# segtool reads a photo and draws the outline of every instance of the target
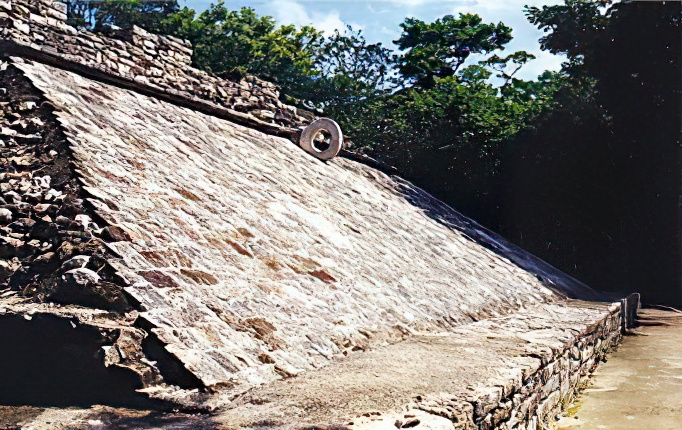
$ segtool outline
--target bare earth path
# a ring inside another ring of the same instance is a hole
[[[559,421],[558,430],[585,430],[602,429],[625,430],[682,430],[682,313],[668,312],[646,309],[641,312],[640,317],[642,325],[633,336],[626,336],[623,343],[595,373],[592,386],[587,389],[573,414]]]

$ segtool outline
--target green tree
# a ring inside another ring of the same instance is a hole
[[[612,0],[566,0],[564,5],[545,6],[541,8],[535,7],[526,7],[525,12],[529,21],[547,34],[540,39],[541,48],[555,54],[563,54],[567,56],[570,62],[563,67],[576,76],[586,53],[594,47],[595,39],[601,37],[606,31],[609,22],[608,11],[608,6],[612,4]]]
[[[322,33],[309,26],[297,27],[293,25],[277,26],[275,20],[268,16],[259,16],[254,9],[245,7],[236,11],[227,9],[222,0],[197,16],[192,10],[185,8],[171,16],[164,23],[173,35],[191,40],[194,48],[194,62],[196,66],[222,76],[252,74],[279,84],[287,95],[297,98],[305,97],[312,78],[318,74],[315,68],[315,60],[323,40]]]
[[[514,79],[514,75],[528,62],[536,58],[535,56],[524,51],[518,51],[505,57],[501,57],[496,54],[487,59],[482,63],[488,66],[496,72],[497,72],[496,77],[504,80],[505,85],[507,85]],[[511,71],[508,67],[511,62],[513,69]]]
[[[177,0],[104,0],[100,1],[82,0],[66,0],[69,23],[76,26],[92,28],[96,31],[112,27],[129,28],[136,25],[152,32],[165,33],[167,28],[162,23],[171,15],[179,10]]]
[[[502,23],[494,24],[485,24],[480,16],[473,14],[462,14],[457,18],[449,14],[431,23],[409,17],[401,26],[403,30],[400,38],[395,42],[401,50],[406,52],[398,57],[399,72],[406,81],[425,88],[433,86],[438,78],[453,76],[464,63],[470,54],[487,53],[503,48],[512,38],[511,29]]]
[[[342,126],[352,137],[355,149],[397,167],[400,173],[466,213],[475,214],[479,220],[493,224],[497,222],[496,218],[503,165],[512,149],[511,143],[519,134],[531,128],[536,120],[553,106],[555,93],[565,85],[563,75],[556,73],[545,73],[539,80],[527,81],[513,78],[499,88],[489,81],[494,72],[485,61],[461,69],[456,76],[441,78],[431,88],[409,87],[394,93],[366,99],[352,105],[354,116]]]
[[[91,1],[66,0],[65,3],[67,7],[67,20],[68,24],[77,27],[92,27],[94,22],[96,9]]]
[[[325,114],[336,118],[343,122],[362,121],[356,108],[357,104],[389,93],[392,81],[391,74],[393,67],[393,52],[379,43],[371,44],[367,42],[361,31],[354,31],[350,25],[343,33],[336,30],[333,35],[325,39],[316,56],[315,67],[320,74],[314,81],[307,100],[312,107],[324,110]]]

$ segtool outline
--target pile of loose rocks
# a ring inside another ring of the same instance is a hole
[[[114,271],[107,263],[107,258],[112,258],[102,240],[122,234],[113,227],[101,228],[86,205],[70,164],[69,148],[49,105],[19,72],[7,64],[1,64],[0,69],[0,158],[2,162],[0,169],[0,290],[16,291],[40,301],[75,304],[110,310],[125,311],[131,309]]]

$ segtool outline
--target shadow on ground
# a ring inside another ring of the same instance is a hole
[[[169,408],[165,404],[152,400],[135,390],[141,388],[139,377],[131,371],[114,366],[104,367],[102,355],[103,337],[95,328],[84,326],[75,327],[70,321],[47,315],[35,315],[30,321],[18,315],[1,317],[0,345],[4,346],[0,359],[0,404],[11,406],[29,405],[44,407],[63,407],[72,406],[85,407],[96,404],[103,404],[119,407],[142,408]]]

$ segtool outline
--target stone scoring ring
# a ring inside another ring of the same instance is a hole
[[[343,144],[343,135],[339,125],[334,120],[327,118],[319,118],[307,126],[303,131],[300,138],[300,146],[307,152],[319,159],[324,160],[329,160],[337,156]]]

